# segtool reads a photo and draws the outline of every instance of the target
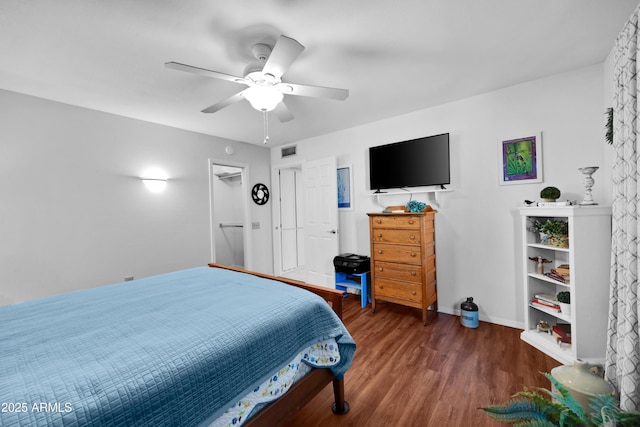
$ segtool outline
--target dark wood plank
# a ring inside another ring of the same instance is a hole
[[[505,401],[525,386],[549,387],[549,383],[540,372],[547,372],[561,364],[518,339],[521,330],[482,322],[477,330],[463,327],[456,316],[429,312],[429,325],[422,325],[420,310],[388,303],[380,305],[375,314],[369,308],[361,309],[358,296],[350,295],[344,301],[343,320],[356,342],[357,348],[353,364],[345,377],[345,395],[351,410],[345,415],[334,415],[330,409],[334,398],[331,386],[326,387],[288,422],[284,425],[288,427],[365,426],[472,426],[476,427],[505,425],[490,419],[478,407]]]

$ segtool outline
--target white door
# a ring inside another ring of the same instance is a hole
[[[333,259],[339,252],[338,228],[337,181],[337,164],[335,156],[307,162],[302,165],[304,185],[304,239],[306,274],[305,282],[331,288],[335,288],[335,279]]]
[[[301,170],[292,168],[290,169],[283,169],[279,171],[280,198],[280,225],[279,230],[280,234],[281,270],[284,275],[304,265],[304,258],[300,248],[304,248],[301,239],[303,235],[303,209],[300,207],[302,199],[301,181]]]

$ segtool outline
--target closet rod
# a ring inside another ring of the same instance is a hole
[[[229,228],[233,227],[242,228],[243,224],[224,223],[219,223],[219,228]]]

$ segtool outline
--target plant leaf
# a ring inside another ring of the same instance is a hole
[[[546,418],[544,413],[540,412],[539,408],[530,400],[516,398],[511,400],[504,404],[487,406],[487,407],[480,408],[493,418],[503,422],[514,422],[531,419],[540,420],[545,420]]]

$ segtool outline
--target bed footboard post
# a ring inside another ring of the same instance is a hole
[[[345,401],[344,396],[344,379],[333,379],[333,385],[335,402],[333,403],[332,408],[333,413],[338,414],[346,414],[349,410],[349,404]]]

